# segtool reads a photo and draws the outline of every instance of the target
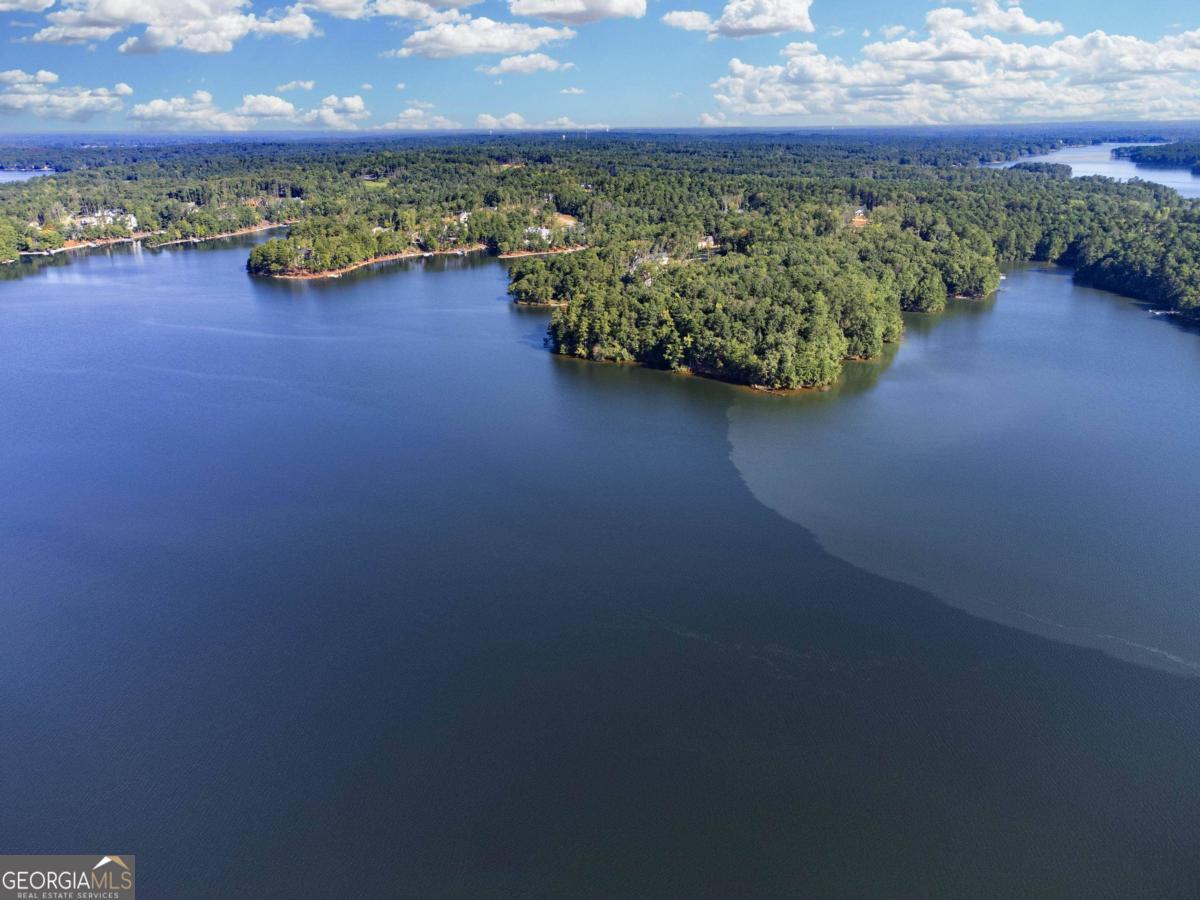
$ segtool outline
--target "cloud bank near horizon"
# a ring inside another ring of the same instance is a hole
[[[648,18],[646,0],[306,0],[261,10],[242,0],[0,0],[0,12],[23,18],[8,21],[12,41],[27,58],[55,45],[56,60],[64,53],[110,53],[116,75],[108,85],[69,84],[48,66],[26,65],[0,72],[0,123],[22,121],[162,130],[241,131],[292,128],[335,130],[488,128],[577,128],[576,119],[619,118],[632,84],[614,78],[621,56],[601,65],[576,65],[590,48],[623,47],[638,35],[689,42],[713,60],[707,80],[697,87],[694,125],[868,124],[881,125],[1200,118],[1200,27],[1152,37],[1093,30],[1073,35],[1058,18],[1034,15],[1014,0],[973,0],[925,9],[919,27],[882,23],[849,35],[847,27],[825,23],[818,35],[819,16],[841,14],[828,0],[728,0],[719,9],[669,8]],[[368,102],[357,92],[314,92],[329,76],[329,59],[348,30],[379,27],[398,32],[392,45],[372,57],[382,71],[369,82],[395,83],[396,62],[447,68],[446,80],[426,79],[421,88],[451,110],[443,114],[427,101],[407,101],[391,93]],[[276,40],[312,50],[312,71],[287,72],[279,83],[214,85],[168,90],[148,79],[135,58],[158,54],[164,73],[186,58],[261,52]],[[435,95],[466,71],[494,91],[471,108],[464,101]],[[657,102],[668,111],[684,92],[663,92]],[[671,62],[642,59],[642,67]]]

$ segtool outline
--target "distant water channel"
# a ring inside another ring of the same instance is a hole
[[[0,184],[11,182],[18,182],[28,180],[32,178],[46,175],[51,173],[45,171],[23,170],[0,170]]]
[[[0,722],[0,848],[135,851],[145,896],[557,896],[1195,896],[1200,882],[1200,571],[1197,567],[1200,336],[1048,267],[1013,269],[995,299],[908,321],[908,338],[881,363],[854,364],[834,391],[774,397],[700,379],[554,358],[541,346],[547,315],[506,303],[504,266],[479,256],[396,263],[328,282],[276,283],[246,276],[247,239],[155,252],[134,245],[40,259],[0,269]]]
[[[1112,152],[1116,147],[1133,145],[1114,143],[1103,143],[1092,145],[1065,148],[1046,154],[1024,157],[1020,159],[998,164],[998,167],[1008,168],[1021,162],[1042,162],[1066,164],[1072,166],[1072,174],[1077,177],[1098,175],[1124,181],[1136,178],[1165,185],[1174,189],[1182,196],[1190,198],[1200,198],[1200,176],[1195,175],[1187,168],[1166,168],[1138,166],[1126,159],[1113,157]]]

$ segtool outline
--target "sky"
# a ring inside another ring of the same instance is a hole
[[[647,127],[959,124],[1081,120],[1200,119],[1200,5],[1193,0],[1022,0],[727,0],[296,0],[0,0],[0,132],[393,132],[462,129],[500,130]]]

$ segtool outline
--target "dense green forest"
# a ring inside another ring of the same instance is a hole
[[[52,250],[66,242],[140,235],[149,243],[208,236],[268,223],[293,223],[286,236],[255,247],[246,266],[254,274],[320,274],[394,254],[480,248],[508,254],[586,247],[581,253],[527,257],[511,263],[510,293],[517,302],[554,305],[547,341],[556,352],[592,359],[636,362],[777,389],[825,385],[836,378],[845,359],[873,357],[903,333],[902,311],[939,312],[949,296],[980,297],[997,288],[1000,264],[1038,259],[1072,266],[1078,279],[1188,314],[1200,312],[1200,205],[1150,183],[1120,184],[1104,178],[1072,179],[1066,166],[1028,162],[1005,170],[980,165],[1075,143],[1162,137],[1156,133],[1071,129],[1056,132],[982,129],[804,134],[626,134],[557,139],[533,135],[399,141],[237,143],[90,146],[74,154],[65,146],[0,148],[4,165],[61,169],[56,175],[0,186],[0,258]]]
[[[1200,141],[1179,141],[1171,143],[1119,148],[1114,151],[1115,155],[1132,160],[1135,164],[1150,167],[1189,168],[1196,174],[1200,176]]]

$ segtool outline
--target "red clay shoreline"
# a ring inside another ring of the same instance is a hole
[[[51,256],[75,250],[93,249],[120,244],[138,242],[163,233],[159,232],[137,232],[127,237],[103,238],[87,241],[68,241],[61,247],[50,250],[34,251],[18,251],[21,257]],[[242,229],[201,237],[183,238],[152,245],[149,249],[184,244],[192,244],[232,237],[241,236],[289,226],[294,222],[281,222],[279,223],[262,223]]]
[[[328,278],[336,278],[353,271],[376,264],[407,259],[451,255],[464,255],[490,251],[486,244],[479,243],[467,246],[431,251],[425,251],[411,247],[397,253],[369,258],[340,268],[319,272],[293,272],[272,274],[267,277],[289,280],[314,280]],[[584,245],[551,249],[542,251],[511,251],[507,253],[498,254],[498,258],[503,259],[571,253],[587,249]]]

